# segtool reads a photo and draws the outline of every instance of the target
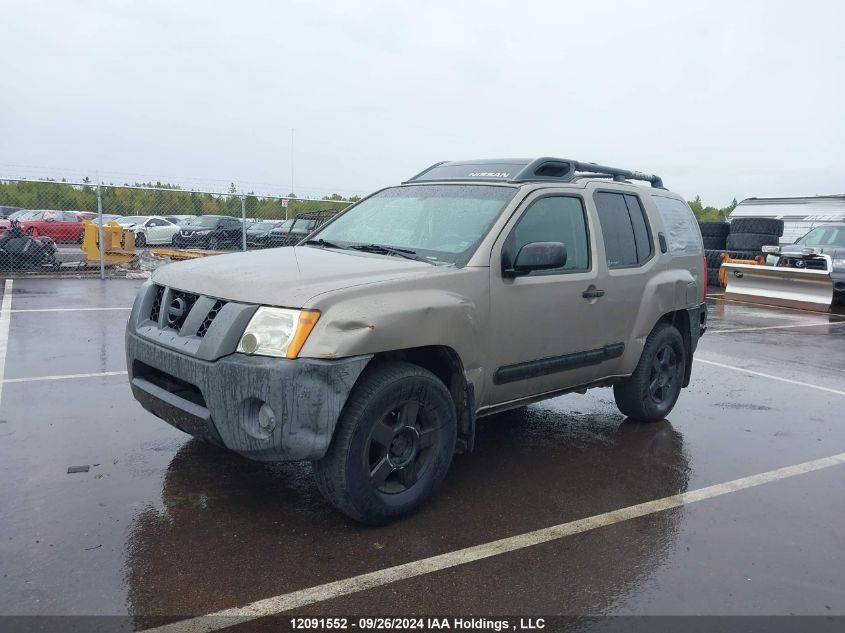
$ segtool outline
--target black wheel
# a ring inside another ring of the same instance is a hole
[[[657,325],[647,339],[642,355],[636,369],[630,378],[614,385],[614,394],[617,405],[621,412],[633,420],[643,422],[652,422],[664,419],[674,407],[681,390],[684,376],[686,355],[683,339],[679,331],[672,325],[662,323]]]
[[[450,465],[455,448],[457,423],[454,404],[444,384],[430,372],[412,364],[396,362],[372,365],[360,377],[343,409],[329,450],[322,459],[313,463],[318,489],[331,504],[354,520],[370,524],[382,524],[416,511],[442,482]]]
[[[776,247],[779,243],[778,235],[757,233],[732,233],[727,237],[726,244],[728,250],[761,252],[762,247],[772,245]]]
[[[137,235],[136,233],[135,241],[136,247],[145,247],[146,245],[146,238],[144,234],[142,233],[138,233]]]
[[[711,236],[703,236],[703,244],[706,251],[707,249],[714,250],[725,250],[726,246],[726,236],[721,236],[717,237]]]
[[[707,267],[717,269],[721,266],[722,262],[721,254],[726,251],[722,250],[717,250],[705,249],[705,255],[707,262]]]
[[[730,224],[730,230],[732,234],[742,234],[749,233],[773,235],[779,237],[783,236],[784,224],[783,220],[767,218],[734,218]]]
[[[704,222],[699,222],[699,225],[701,233],[704,238],[711,237],[724,239],[728,234],[731,226],[726,222],[716,221],[706,221]]]
[[[220,246],[220,242],[219,238],[215,236],[211,236],[208,240],[208,248],[211,250],[219,250]]]
[[[707,282],[709,287],[713,287],[717,288],[721,286],[719,278],[719,268],[707,268]]]

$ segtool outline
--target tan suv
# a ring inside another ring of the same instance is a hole
[[[656,176],[563,159],[543,158],[534,160],[487,160],[438,163],[401,185],[378,191],[343,212],[295,247],[207,258],[160,267],[138,293],[127,328],[127,359],[133,395],[153,414],[192,435],[260,461],[312,460],[319,489],[331,503],[355,520],[379,524],[416,510],[443,480],[455,452],[471,451],[477,418],[566,393],[611,385],[620,411],[644,423],[665,418],[690,379],[693,352],[706,324],[706,271],[700,232],[688,205]],[[634,179],[649,182],[651,187],[633,185]]]

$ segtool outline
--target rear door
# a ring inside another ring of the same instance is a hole
[[[614,350],[605,348],[605,336],[601,329],[591,325],[597,322],[604,307],[589,292],[600,285],[593,226],[595,222],[582,197],[567,190],[545,189],[530,194],[509,221],[493,248],[490,263],[491,301],[486,392],[480,405],[487,406],[590,383],[594,378],[605,354],[615,354]],[[509,278],[502,270],[509,268],[522,245],[538,241],[563,242],[567,249],[567,261],[564,267],[548,271],[534,271],[526,275]]]
[[[646,285],[655,273],[655,268],[660,265],[656,246],[658,241],[647,214],[642,196],[635,191],[606,190],[596,189],[591,196],[599,220],[598,231],[601,238],[603,257],[600,265],[603,270],[603,282],[600,288],[604,293],[600,300],[603,310],[598,324],[609,340],[625,347],[625,351],[631,351],[632,340],[637,320],[640,315]],[[603,377],[626,372],[621,369],[625,360],[621,355],[604,364],[602,371]]]

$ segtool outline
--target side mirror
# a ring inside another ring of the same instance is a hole
[[[567,253],[565,245],[560,242],[531,242],[523,246],[517,254],[512,268],[502,271],[505,277],[514,277],[527,274],[535,270],[548,270],[563,267],[567,260]]]

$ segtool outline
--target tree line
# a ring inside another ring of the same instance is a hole
[[[240,194],[232,183],[227,193],[219,194],[202,193],[183,189],[179,185],[157,182],[148,182],[121,186],[109,185],[102,188],[103,213],[122,215],[226,215],[239,217],[241,213],[240,195],[245,195],[246,217],[262,219],[277,219],[294,216],[307,212],[325,210],[339,210],[360,199],[357,195],[346,198],[337,193],[320,199],[300,198],[293,193],[288,194],[288,207],[284,207],[282,197],[257,196],[253,193]],[[96,189],[87,177],[81,185],[61,185],[62,181],[42,182],[20,181],[0,181],[0,205],[32,209],[52,209],[86,211],[97,211]],[[735,198],[727,207],[704,206],[699,195],[689,204],[698,221],[725,220],[738,203]]]
[[[121,215],[218,215],[241,216],[241,198],[243,194],[247,218],[278,219],[297,216],[305,212],[342,209],[361,198],[354,196],[349,198],[336,194],[318,199],[297,197],[294,193],[281,197],[257,196],[253,192],[240,194],[233,183],[227,193],[218,194],[202,193],[183,189],[179,186],[160,182],[148,182],[120,185],[104,185],[101,190],[103,213]],[[96,186],[86,178],[81,185],[62,184],[63,181],[40,182],[24,181],[0,181],[0,206],[19,207],[25,209],[49,209],[97,212]],[[282,201],[287,198],[287,208]]]

